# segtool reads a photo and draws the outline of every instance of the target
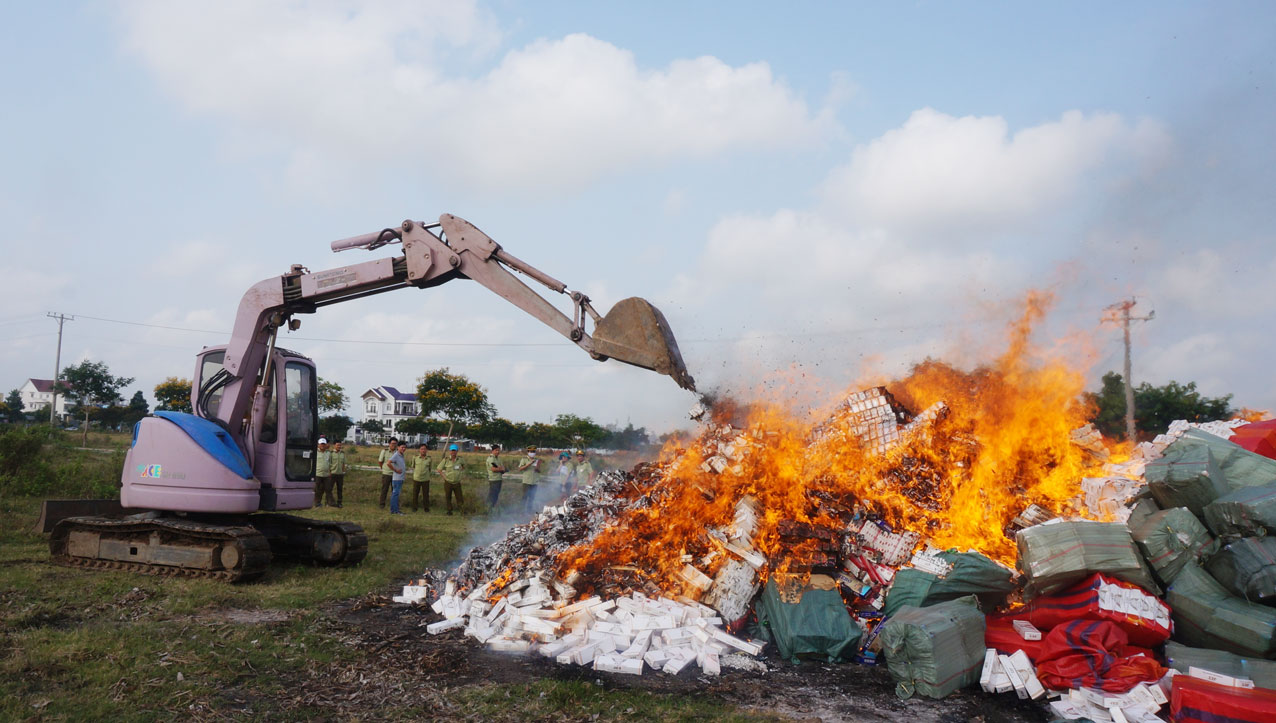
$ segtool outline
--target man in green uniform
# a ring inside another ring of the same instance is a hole
[[[485,465],[487,470],[488,488],[488,503],[489,513],[495,512],[503,484],[503,475],[507,470],[498,457],[502,447],[498,444],[494,444],[489,455],[486,459]]]
[[[527,456],[521,461],[517,470],[522,474],[523,497],[522,502],[525,511],[529,513],[533,511],[537,489],[540,479],[540,471],[541,461],[536,455],[537,448],[530,445],[527,449]]]
[[[335,506],[335,502],[332,496],[331,479],[331,471],[332,453],[329,449],[326,438],[321,437],[318,441],[318,450],[316,456],[314,493],[314,503],[316,507],[324,507],[325,494],[328,506]]]
[[[389,459],[394,453],[398,445],[398,438],[391,437],[380,454],[378,463],[381,471],[381,485],[379,507],[383,508],[385,507],[387,495],[391,487],[393,474],[393,470],[389,465]]]
[[[335,487],[336,497],[336,507],[340,508],[343,507],[343,492],[344,478],[346,470],[346,454],[343,450],[342,446],[342,442],[339,441],[334,444],[332,455],[331,470],[331,487]]]
[[[592,482],[596,473],[593,465],[587,458],[585,450],[577,449],[575,455],[575,462],[572,466],[571,472],[569,476],[570,481],[567,493],[568,495],[572,494],[575,490],[588,485]]]
[[[442,475],[444,479],[446,514],[453,515],[453,505],[452,498],[455,494],[456,502],[456,510],[460,512],[462,501],[461,480],[463,473],[463,463],[458,457],[458,447],[455,443],[449,446],[447,455],[441,462],[437,469],[438,473]]]
[[[418,454],[413,460],[413,468],[412,477],[413,481],[412,500],[412,511],[418,511],[418,501],[424,491],[424,512],[430,512],[430,497],[429,493],[430,477],[430,460],[427,446],[423,444],[419,446]]]

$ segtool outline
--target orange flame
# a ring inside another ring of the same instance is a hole
[[[1029,337],[1052,301],[1046,294],[1029,294],[1023,314],[1010,327],[1006,350],[990,364],[966,371],[929,358],[887,389],[903,406],[917,413],[936,405],[939,415],[921,422],[892,449],[873,451],[857,432],[853,414],[842,408],[814,428],[774,404],[751,407],[744,429],[725,427],[721,421],[741,412],[719,404],[705,433],[689,447],[664,449],[661,463],[637,474],[629,510],[589,542],[571,548],[557,560],[561,573],[579,572],[582,579],[596,579],[603,570],[623,563],[650,572],[663,590],[677,590],[686,560],[711,577],[728,558],[707,531],[730,525],[738,500],[752,494],[763,513],[754,542],[778,573],[816,551],[815,541],[781,543],[782,520],[841,530],[848,525],[843,512],[857,507],[901,530],[913,530],[936,547],[976,550],[1004,563],[1013,563],[1016,547],[1005,531],[1013,517],[1033,503],[1057,513],[1073,512],[1081,478],[1100,474],[1101,459],[1071,441],[1071,432],[1087,423],[1083,370],[1032,346]]]

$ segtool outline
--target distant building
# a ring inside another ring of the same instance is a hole
[[[31,413],[43,410],[46,414],[53,397],[53,380],[30,378],[19,390],[23,404],[23,413]],[[66,416],[66,398],[65,394],[58,394],[56,405],[56,415],[61,418]]]
[[[395,433],[396,425],[406,419],[416,418],[419,406],[415,395],[399,391],[396,387],[378,386],[364,392],[361,396],[363,408],[361,420],[347,433],[347,440],[359,443],[379,443],[391,436],[402,436]],[[374,420],[382,424],[386,431],[382,434],[366,433],[363,428],[364,423]],[[402,440],[412,444],[424,443],[429,438],[425,435],[410,435]]]

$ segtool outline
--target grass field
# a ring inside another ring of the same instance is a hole
[[[262,582],[239,585],[111,572],[92,572],[49,565],[46,538],[29,530],[39,514],[39,496],[7,496],[0,501],[0,720],[113,720],[333,718],[332,710],[298,699],[295,680],[312,680],[316,671],[360,663],[370,652],[347,643],[337,611],[346,601],[387,593],[409,576],[456,559],[465,540],[493,522],[481,507],[487,484],[476,476],[464,485],[467,502],[463,514],[443,515],[441,482],[432,483],[433,512],[392,516],[378,507],[379,475],[358,469],[347,476],[344,509],[323,508],[306,513],[314,517],[351,520],[363,525],[370,538],[368,558],[356,568],[328,569],[300,565],[274,566]],[[548,678],[530,683],[490,683],[481,677],[448,694],[472,720],[554,720],[635,718],[648,720],[741,719],[743,713],[688,696],[643,694]],[[82,477],[118,475],[117,453],[67,448],[78,436],[55,450],[61,465],[74,465]],[[368,717],[398,719],[430,718],[431,714],[393,697]],[[127,444],[127,437],[90,435],[90,447],[109,450]],[[501,502],[512,506],[520,494],[517,484],[506,483]],[[110,488],[115,479],[79,479],[86,489]],[[467,465],[479,471],[483,455],[466,455]],[[375,450],[363,449],[358,456],[375,462]],[[404,634],[421,635],[424,631],[408,628]]]

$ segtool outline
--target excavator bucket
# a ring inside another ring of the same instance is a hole
[[[677,344],[666,320],[661,312],[643,298],[631,297],[619,302],[596,324],[592,335],[594,350],[599,355],[671,376],[683,389],[695,391],[694,380],[686,369]]]

